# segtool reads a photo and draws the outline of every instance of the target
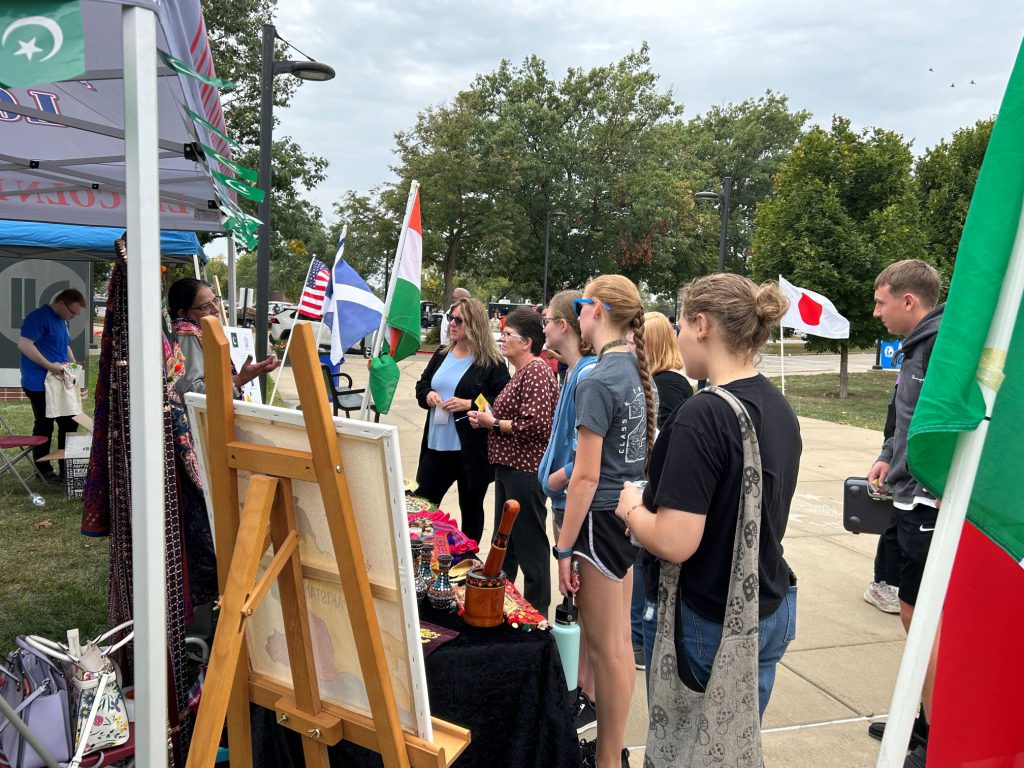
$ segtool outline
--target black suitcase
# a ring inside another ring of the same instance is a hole
[[[880,494],[869,492],[869,488],[865,477],[849,477],[844,482],[843,505],[843,528],[853,533],[883,534],[890,526],[893,513],[892,496],[884,491]]]

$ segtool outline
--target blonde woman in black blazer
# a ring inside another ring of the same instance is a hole
[[[483,531],[484,515],[483,503],[487,488],[494,478],[494,468],[487,461],[487,431],[471,429],[466,412],[477,409],[476,400],[481,394],[491,404],[510,379],[507,367],[490,332],[486,309],[478,300],[469,298],[458,300],[449,311],[449,342],[434,354],[416,385],[416,396],[420,407],[427,410],[416,479],[418,486],[414,493],[438,505],[453,483],[457,484],[463,534],[479,542]],[[447,422],[439,429],[448,431],[447,439],[440,436],[436,417],[438,408],[448,413]],[[463,371],[452,391],[450,370]],[[446,448],[440,450],[430,447],[431,441]],[[453,440],[451,429],[458,438]],[[442,394],[438,390],[447,386]]]

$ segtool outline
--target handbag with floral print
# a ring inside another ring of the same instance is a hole
[[[124,744],[129,740],[129,724],[126,707],[119,682],[120,672],[109,656],[133,638],[132,622],[129,621],[82,645],[78,643],[77,630],[69,631],[67,646],[38,636],[25,636],[25,641],[35,649],[60,662],[68,680],[77,756]],[[122,632],[127,632],[119,641],[110,641]]]

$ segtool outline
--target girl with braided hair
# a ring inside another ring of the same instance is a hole
[[[643,480],[655,430],[655,412],[652,385],[644,348],[644,308],[636,285],[620,275],[606,275],[593,279],[574,303],[582,338],[598,352],[598,361],[592,372],[576,386],[576,438],[574,467],[568,488],[564,517],[553,554],[558,561],[560,593],[575,592],[587,650],[594,671],[599,741],[583,744],[583,765],[610,768],[628,765],[628,752],[623,748],[624,730],[635,677],[629,620],[632,586],[632,567],[639,551],[628,539],[626,525],[613,514],[623,484]],[[633,331],[636,355],[629,353],[626,335]],[[572,579],[571,559],[579,564],[578,580]]]

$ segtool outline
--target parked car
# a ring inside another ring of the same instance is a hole
[[[317,337],[318,347],[329,348],[331,344],[331,336],[330,329],[318,321],[312,321],[307,318],[297,318],[297,308],[293,307],[279,312],[270,319],[270,332],[273,342],[287,341],[296,322],[313,322],[319,329]],[[345,352],[365,356],[369,356],[372,346],[373,332],[362,339],[357,346]]]
[[[330,346],[330,330],[317,321],[311,321],[307,318],[297,318],[297,307],[293,307],[283,309],[271,317],[269,326],[271,338],[274,342],[287,341],[296,322],[314,322],[320,327],[317,340],[319,345]]]

